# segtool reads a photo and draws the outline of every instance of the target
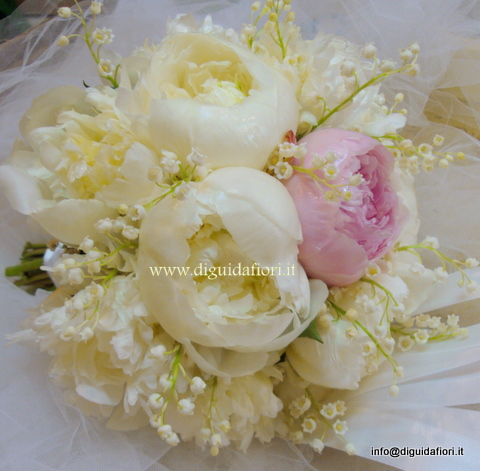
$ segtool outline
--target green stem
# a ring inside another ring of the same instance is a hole
[[[35,270],[39,269],[43,264],[43,258],[38,258],[38,259],[27,261],[18,265],[7,267],[5,269],[5,276],[20,276],[24,273]]]

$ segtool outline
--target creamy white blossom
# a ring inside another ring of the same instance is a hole
[[[80,244],[86,235],[93,237],[97,234],[93,228],[97,221],[115,217],[117,207],[124,202],[131,206],[156,191],[155,183],[148,180],[148,170],[159,162],[154,152],[136,140],[131,128],[132,122],[114,105],[118,92],[107,88],[101,90],[93,89],[82,90],[75,87],[61,87],[53,89],[34,100],[21,124],[21,132],[27,148],[14,152],[0,168],[0,185],[13,207],[22,213],[31,215],[52,236],[70,244]],[[101,226],[101,232],[108,232],[105,221]]]
[[[166,197],[146,215],[140,231],[139,270],[143,298],[151,312],[167,332],[184,345],[190,355],[204,371],[214,374],[239,376],[255,372],[267,363],[270,352],[283,348],[304,330],[315,313],[310,314],[310,292],[307,277],[297,261],[297,245],[301,235],[298,219],[292,200],[283,186],[274,178],[260,171],[243,167],[216,170],[193,188],[191,198],[180,201]],[[172,276],[162,273],[155,275],[150,267],[188,267],[188,273],[174,272]],[[267,276],[257,276],[254,267],[278,267]],[[315,282],[318,288],[316,295],[321,305],[326,294],[325,284]],[[224,276],[229,265],[241,270],[241,276]],[[284,270],[290,267],[290,275],[278,274],[280,266]]]
[[[154,50],[140,50],[124,61],[120,83],[123,111],[143,116],[142,120],[148,127],[152,142],[158,151],[167,150],[175,153],[183,163],[194,149],[205,157],[210,168],[241,165],[259,169],[263,168],[269,155],[287,132],[297,128],[298,116],[298,105],[292,85],[279,73],[241,44],[228,41],[216,34],[206,34],[190,28],[186,24],[182,34],[171,34]],[[143,66],[140,76],[137,69],[140,60]],[[131,72],[130,63],[136,69]]]

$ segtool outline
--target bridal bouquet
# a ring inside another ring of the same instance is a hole
[[[131,430],[150,424],[170,446],[192,439],[215,456],[232,443],[245,452],[254,437],[266,443],[278,436],[321,452],[326,443],[354,454],[356,445],[349,440],[348,404],[342,392],[354,390],[384,362],[391,367],[390,396],[402,396],[403,367],[396,359],[397,350],[419,356],[427,344],[442,341],[457,342],[468,334],[454,314],[442,317],[427,313],[423,307],[438,285],[453,279],[470,294],[478,288],[471,273],[479,264],[473,256],[459,261],[443,253],[434,234],[418,239],[419,219],[413,182],[419,172],[442,172],[465,157],[462,151],[443,150],[448,143],[440,133],[418,143],[401,136],[408,117],[402,93],[383,95],[382,82],[393,76],[416,77],[420,47],[413,41],[394,58],[380,58],[373,43],[357,45],[342,38],[318,33],[312,40],[303,39],[289,0],[269,0],[252,4],[250,22],[237,31],[216,25],[208,15],[201,24],[182,14],[168,23],[166,36],[158,44],[147,39],[130,56],[122,57],[112,49],[116,31],[100,26],[102,4],[93,0],[88,9],[61,7],[57,15],[80,26],[79,31],[58,37],[58,47],[84,40],[100,78],[98,83],[57,87],[36,98],[20,123],[21,136],[6,163],[0,167],[0,185],[14,209],[34,219],[52,239],[43,257],[18,265],[12,272],[27,274],[39,266],[54,283],[54,291],[39,304],[25,326],[12,340],[32,342],[52,356],[50,376],[64,391],[65,400],[90,415],[105,418],[110,429]],[[430,254],[437,262],[427,265],[424,258]]]

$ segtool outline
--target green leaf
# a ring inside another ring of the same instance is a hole
[[[299,337],[304,337],[312,339],[317,341],[323,344],[323,342],[318,332],[317,324],[315,318],[309,325],[302,333]]]

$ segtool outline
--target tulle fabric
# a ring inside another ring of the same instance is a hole
[[[387,393],[393,376],[387,367],[362,382],[360,389],[344,394],[348,407],[348,439],[356,445],[358,457],[351,457],[330,447],[318,456],[308,447],[296,447],[279,439],[265,446],[254,442],[246,455],[231,448],[221,450],[220,457],[213,458],[190,443],[170,449],[149,427],[129,434],[107,430],[102,423],[85,417],[73,408],[64,405],[62,392],[48,381],[48,356],[17,344],[3,348],[0,376],[0,442],[1,470],[20,470],[191,471],[200,470],[256,471],[260,470],[297,471],[333,469],[383,470],[395,468],[410,470],[475,470],[480,462],[480,414],[474,407],[480,400],[480,325],[473,325],[468,339],[450,341],[398,355],[398,361],[406,368],[399,398],[393,399]],[[380,57],[396,59],[400,48],[415,40],[421,45],[421,76],[417,79],[398,77],[385,83],[385,94],[391,97],[400,90],[405,96],[409,126],[404,134],[418,142],[429,140],[436,133],[444,135],[448,150],[454,152],[463,151],[468,157],[459,164],[417,177],[417,189],[422,220],[421,235],[437,235],[445,252],[453,257],[480,256],[480,182],[479,143],[474,136],[479,135],[480,115],[478,78],[480,74],[480,5],[474,0],[341,0],[297,0],[293,5],[304,35],[311,38],[318,31],[340,35],[358,43],[375,42]],[[0,156],[8,156],[18,132],[18,122],[34,98],[54,86],[92,84],[98,81],[86,48],[78,42],[60,50],[54,43],[59,34],[72,34],[76,26],[74,22],[55,19],[0,47]],[[101,17],[100,24],[115,29],[115,50],[126,56],[147,37],[158,42],[163,35],[166,19],[180,13],[193,13],[198,20],[211,13],[215,23],[238,29],[249,17],[250,2],[242,0],[218,1],[196,0],[106,0],[107,15]],[[49,239],[40,229],[10,208],[4,196],[0,194],[1,268],[16,263],[24,242]],[[27,309],[37,305],[43,295],[29,296],[5,279],[0,279],[1,337],[17,331]],[[424,308],[437,309],[449,305],[448,312],[462,313],[462,325],[480,323],[477,300],[466,302],[453,281],[449,289],[436,294]],[[371,457],[371,447],[390,446],[464,447],[464,457]],[[46,8],[57,2],[45,2]]]

